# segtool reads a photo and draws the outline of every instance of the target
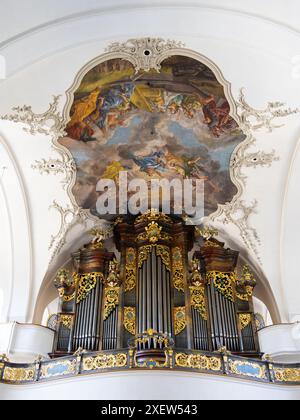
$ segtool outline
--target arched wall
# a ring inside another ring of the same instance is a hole
[[[146,36],[172,38],[184,42],[188,48],[207,56],[221,68],[225,78],[231,82],[233,94],[236,99],[241,87],[245,86],[249,103],[255,107],[263,109],[268,101],[281,100],[293,108],[299,106],[300,78],[293,78],[292,59],[299,50],[299,32],[286,26],[285,9],[278,13],[268,10],[272,15],[270,20],[258,11],[259,2],[241,5],[231,2],[233,10],[225,9],[224,3],[216,0],[209,4],[203,1],[181,2],[144,2],[117,7],[115,2],[106,10],[90,10],[86,14],[76,1],[76,15],[61,19],[54,12],[49,14],[50,23],[46,22],[30,31],[26,21],[19,23],[25,32],[19,35],[11,33],[11,39],[0,44],[0,55],[4,55],[7,66],[7,78],[0,81],[1,102],[0,115],[8,114],[12,107],[26,103],[32,105],[35,112],[45,112],[53,94],[63,94],[61,109],[65,100],[64,94],[72,84],[74,77],[83,65],[103,53],[110,42]],[[258,232],[261,240],[260,255],[261,269],[270,283],[280,314],[276,318],[288,323],[297,312],[296,296],[300,293],[295,271],[290,272],[289,267],[296,266],[297,256],[285,234],[281,237],[281,227],[288,220],[286,214],[282,215],[283,198],[286,187],[291,159],[300,133],[299,117],[282,121],[285,126],[269,134],[264,130],[256,133],[257,145],[254,150],[274,151],[281,159],[270,167],[243,168],[243,172],[248,176],[244,199],[249,204],[256,198],[258,205],[257,213],[251,216],[250,223]],[[22,168],[23,183],[32,224],[31,233],[26,236],[17,235],[17,246],[24,241],[24,253],[16,268],[22,272],[17,275],[18,293],[26,289],[26,304],[18,305],[21,294],[14,297],[16,311],[12,315],[19,319],[31,321],[36,303],[52,252],[47,249],[52,236],[60,229],[60,217],[48,207],[56,200],[63,206],[69,205],[70,201],[61,183],[63,176],[41,175],[30,167],[34,161],[51,156],[57,157],[51,149],[50,139],[41,135],[32,136],[22,130],[22,126],[0,121],[0,130],[7,140],[18,166]],[[228,236],[240,244],[240,232],[233,226],[228,226]],[[62,254],[65,260],[77,234],[70,234]],[[27,264],[32,259],[28,246],[31,237],[34,254],[31,277]],[[290,204],[292,223],[297,215],[294,204]],[[284,248],[282,259],[282,271],[280,265],[280,250]],[[257,265],[256,256],[251,254]],[[292,264],[286,257],[293,258]],[[54,7],[52,2],[47,7]]]

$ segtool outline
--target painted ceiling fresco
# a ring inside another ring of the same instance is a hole
[[[237,190],[230,177],[230,158],[237,145],[244,140],[245,136],[230,115],[230,106],[225,96],[224,89],[210,69],[199,61],[184,56],[174,56],[162,62],[161,72],[153,71],[136,73],[131,63],[122,59],[114,59],[98,65],[86,74],[75,94],[67,130],[68,135],[59,142],[69,149],[75,160],[77,167],[77,177],[73,192],[79,206],[96,214],[96,203],[98,196],[96,185],[101,178],[118,180],[118,175],[121,170],[129,171],[129,178],[141,177],[148,181],[155,179],[193,178],[205,180],[205,215],[209,215],[216,210],[218,205],[231,201]]]

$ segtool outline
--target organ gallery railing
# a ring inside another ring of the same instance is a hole
[[[147,362],[141,362],[137,360],[138,350],[136,346],[129,349],[112,351],[90,352],[78,352],[74,355],[53,360],[47,361],[38,360],[31,364],[15,364],[8,361],[4,356],[0,356],[0,382],[13,385],[24,385],[38,382],[41,383],[59,379],[63,379],[105,372],[116,372],[125,370],[132,371],[157,369],[162,370],[183,371],[237,378],[268,384],[293,385],[300,385],[300,364],[288,365],[276,364],[269,361],[254,360],[231,355],[224,350],[214,353],[164,347],[164,357],[160,360],[147,360]],[[147,341],[150,337],[141,337]]]

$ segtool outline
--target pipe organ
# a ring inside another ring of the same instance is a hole
[[[175,348],[205,351],[210,352],[225,349],[237,355],[255,356],[259,354],[256,326],[253,310],[252,296],[256,281],[248,266],[239,269],[239,252],[224,248],[224,244],[213,238],[205,239],[196,238],[196,229],[179,218],[168,216],[154,211],[150,211],[144,215],[116,220],[114,230],[115,252],[109,252],[105,247],[102,240],[91,242],[73,255],[74,273],[70,279],[65,270],[60,270],[54,282],[60,297],[60,306],[57,318],[56,337],[53,356],[61,356],[74,353],[80,348],[89,351],[127,349],[133,341],[137,343],[137,360],[142,363],[148,360],[163,360],[165,342],[172,342]]]

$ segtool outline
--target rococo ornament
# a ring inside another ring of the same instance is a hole
[[[154,68],[158,73],[161,69],[161,65],[162,60],[176,53],[176,50],[184,46],[182,42],[169,40],[167,41],[161,38],[142,38],[140,39],[131,39],[123,43],[115,42],[110,45],[106,50],[109,53],[120,53],[122,56],[127,55],[129,60],[133,63],[137,73],[141,70],[148,72]]]
[[[124,326],[125,328],[130,334],[135,335],[136,333],[136,311],[134,307],[124,307]]]
[[[120,353],[112,354],[102,353],[104,354],[99,354],[93,357],[83,357],[83,371],[102,370],[106,369],[119,368],[125,368],[128,363],[128,355],[125,353]]]
[[[184,292],[185,290],[184,268],[182,250],[180,247],[176,247],[172,249],[172,268],[173,286],[180,292]]]
[[[234,288],[236,281],[236,273],[233,272],[227,273],[215,271],[210,271],[209,273],[208,271],[206,277],[209,284],[213,281],[214,286],[218,291],[220,293],[225,297],[231,301],[234,302],[235,295],[234,292]]]
[[[135,289],[136,285],[137,271],[137,253],[135,248],[127,248],[126,251],[126,255],[125,276],[125,292],[129,292]]]
[[[251,324],[252,320],[252,315],[248,313],[249,314],[239,314],[240,325],[241,325],[242,330],[249,326]]]
[[[230,97],[232,108],[237,108],[237,117],[240,126],[249,137],[237,147],[231,158],[231,177],[238,189],[238,193],[231,202],[219,206],[218,210],[207,218],[209,222],[219,222],[229,223],[237,227],[245,244],[259,259],[258,250],[259,239],[257,231],[250,224],[250,216],[255,212],[257,203],[249,204],[242,200],[246,177],[242,171],[243,166],[270,166],[273,161],[277,159],[273,153],[267,153],[260,151],[250,153],[249,149],[257,142],[253,134],[264,127],[270,132],[279,126],[273,123],[278,118],[283,118],[298,112],[300,110],[284,109],[284,104],[279,102],[272,102],[263,110],[254,109],[246,102],[244,90],[241,90],[240,97],[236,101]],[[61,215],[61,224],[58,234],[52,237],[50,247],[53,251],[50,262],[60,251],[65,244],[67,234],[77,225],[86,225],[88,220],[96,221],[89,211],[85,211],[77,205],[72,189],[76,176],[76,169],[73,161],[66,148],[57,141],[60,137],[64,137],[66,128],[69,118],[69,111],[75,88],[75,82],[71,91],[68,96],[68,102],[65,106],[63,114],[58,111],[59,96],[55,96],[48,110],[40,114],[35,114],[30,106],[19,107],[13,108],[14,114],[1,117],[3,119],[26,125],[25,129],[33,135],[42,134],[51,136],[54,148],[63,158],[61,162],[55,159],[43,160],[34,166],[42,172],[58,174],[65,170],[67,190],[71,203],[71,207],[64,208],[56,203],[54,205]],[[211,61],[196,52],[185,49],[182,43],[177,41],[168,41],[158,38],[144,38],[140,39],[132,39],[122,43],[116,42],[107,47],[106,53],[99,57],[100,63],[106,58],[121,58],[129,60],[135,67],[137,72],[141,70],[148,71],[152,69],[159,71],[161,62],[169,56],[180,54],[202,60],[210,67],[218,71],[224,85],[226,82],[221,73]],[[82,77],[87,72],[84,67],[78,77]]]
[[[174,331],[176,336],[180,334],[186,327],[186,308],[184,307],[175,307],[174,310]]]
[[[145,228],[147,238],[151,244],[157,243],[160,238],[162,229],[162,227],[157,224],[157,223],[153,221]]]
[[[59,317],[59,323],[65,327],[66,328],[70,330],[73,324],[73,319],[74,321],[73,315],[69,315],[61,314]]]
[[[196,354],[176,353],[175,358],[175,366],[183,368],[188,368],[201,370],[208,371],[218,372],[222,370],[222,361],[220,357],[209,357],[204,355]]]
[[[276,381],[281,382],[287,382],[285,383],[292,382],[299,383],[300,381],[300,368],[274,368],[274,372]]]
[[[78,278],[77,293],[77,297],[76,302],[77,304],[86,299],[90,292],[96,287],[97,281],[99,281],[103,282],[104,280],[104,276],[102,272],[91,272],[93,273],[88,273],[79,275]]]

